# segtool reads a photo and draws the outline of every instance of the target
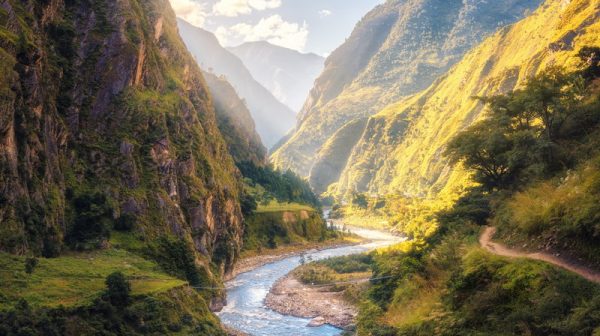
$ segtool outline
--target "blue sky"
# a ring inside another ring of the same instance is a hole
[[[196,25],[213,32],[225,46],[233,46],[248,41],[265,40],[275,44],[305,52],[312,52],[322,55],[327,55],[343,42],[350,34],[354,26],[366,13],[385,0],[170,0],[177,15]]]

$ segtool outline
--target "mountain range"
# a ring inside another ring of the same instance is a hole
[[[325,69],[317,80],[300,114],[296,130],[289,138],[272,156],[272,162],[281,169],[291,169],[303,176],[310,177],[311,185],[319,192],[325,192],[330,185],[338,181],[348,161],[348,157],[365,129],[357,129],[358,125],[366,125],[366,119],[379,112],[388,105],[425,89],[463,58],[465,53],[499,28],[521,19],[540,5],[541,0],[475,1],[411,0],[407,1],[391,0],[375,8],[360,21],[346,42],[332,53],[325,62]],[[391,127],[391,134],[401,132],[404,127],[400,124]],[[332,146],[341,150],[329,150]]]
[[[296,112],[300,111],[316,79],[324,68],[324,58],[312,53],[305,54],[297,51],[277,46],[264,41],[250,42],[227,49],[239,57],[255,79],[275,95],[275,97]]]
[[[223,76],[235,89],[238,95],[243,98],[256,124],[257,131],[266,147],[271,147],[294,127],[296,114],[287,106],[281,102],[268,90],[257,81],[239,58],[223,47],[212,33],[192,25],[178,18],[179,31],[184,42],[202,69],[217,76]]]

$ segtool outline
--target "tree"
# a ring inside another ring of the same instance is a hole
[[[368,202],[367,198],[364,194],[358,193],[354,193],[352,196],[352,204],[362,209],[366,209],[368,206]]]
[[[72,225],[69,231],[67,239],[71,246],[78,249],[87,248],[89,244],[97,244],[101,241],[108,238],[110,234],[110,227],[113,219],[112,210],[105,195],[100,193],[94,193],[92,194],[84,194],[78,197],[73,200],[73,205],[75,212],[75,217]]]
[[[105,282],[107,287],[107,295],[110,301],[114,306],[121,307],[127,306],[130,302],[130,295],[131,289],[129,281],[125,277],[123,273],[119,272],[114,272],[107,277]]]
[[[257,208],[257,203],[253,196],[244,192],[242,194],[240,198],[240,202],[242,214],[246,217],[252,215],[253,213]]]
[[[584,70],[582,72],[582,76],[585,80],[590,81],[600,77],[600,47],[584,46],[580,51],[578,55],[583,62],[585,66]]]
[[[513,143],[509,137],[500,129],[494,121],[486,120],[476,124],[459,134],[450,141],[444,154],[449,157],[453,163],[462,162],[467,168],[475,170],[475,180],[487,188],[491,190],[507,184],[513,178],[518,167],[518,161],[511,157],[510,152],[513,147]]]

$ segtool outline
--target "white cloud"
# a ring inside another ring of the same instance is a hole
[[[249,5],[247,0],[221,0],[213,6],[213,14],[218,15],[231,17],[235,17],[239,15],[245,14],[249,14],[252,12],[252,8]]]
[[[213,7],[213,14],[216,15],[231,17],[236,17],[240,15],[246,15],[252,13],[253,10],[261,11],[269,9],[279,8],[282,4],[282,0],[219,0]]]
[[[204,5],[197,1],[191,0],[170,0],[171,5],[176,15],[181,18],[185,20],[193,25],[201,27],[204,25],[206,19],[207,13]]]
[[[282,19],[281,15],[273,15],[269,17],[261,19],[256,25],[252,25],[245,23],[240,23],[228,28],[222,26],[217,29],[216,34],[222,44],[227,45],[238,42],[267,41],[273,44],[296,50],[302,51],[306,45],[309,32],[306,22],[301,25],[297,23],[288,22]]]
[[[332,11],[325,9],[321,10],[318,13],[321,18],[327,17],[331,15],[332,15]]]
[[[249,5],[253,8],[260,11],[262,10],[279,8],[282,4],[282,0],[248,0]]]

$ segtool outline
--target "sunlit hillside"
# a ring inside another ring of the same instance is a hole
[[[576,55],[583,46],[600,46],[600,24],[597,0],[585,0],[573,1],[549,0],[530,16],[513,26],[503,29],[466,55],[463,60],[426,90],[410,98],[391,105],[369,120],[368,125],[361,139],[355,147],[335,191],[341,194],[353,191],[380,193],[398,193],[421,198],[456,192],[464,185],[469,175],[459,169],[451,168],[441,154],[450,138],[485,114],[482,105],[473,96],[488,96],[514,89],[531,76],[550,65],[563,66],[571,69],[581,62]]]
[[[389,104],[427,88],[437,77],[442,75],[462,58],[465,53],[499,28],[523,18],[540,4],[542,0],[523,0],[466,2],[439,0],[416,0],[404,1],[392,0],[375,8],[363,18],[347,41],[326,60],[324,71],[318,79],[301,113],[296,132],[272,157],[273,164],[284,169],[290,168],[303,176],[313,176],[317,180],[339,179],[341,169],[323,172],[314,166],[315,161],[345,161],[348,157],[338,153],[330,158],[323,157],[323,146],[335,133],[347,123],[376,113]],[[322,190],[328,186],[317,186]]]

